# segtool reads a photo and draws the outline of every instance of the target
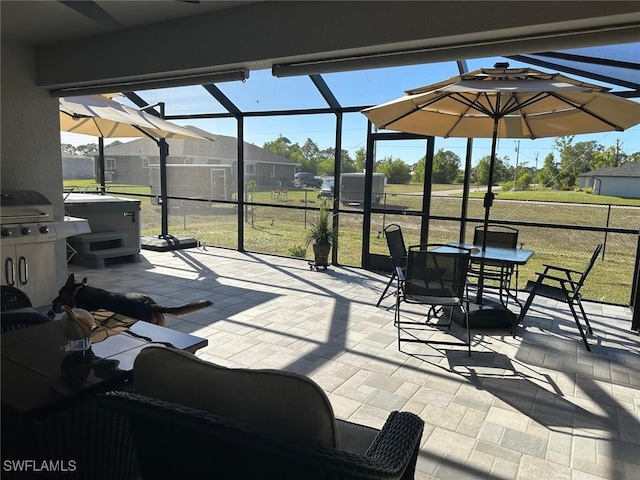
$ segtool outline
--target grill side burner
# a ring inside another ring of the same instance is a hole
[[[34,307],[40,307],[49,305],[56,292],[55,251],[56,230],[53,219],[53,206],[46,197],[37,192],[28,190],[5,190],[0,195],[0,244],[2,248],[2,284],[14,286],[24,291],[30,298]]]

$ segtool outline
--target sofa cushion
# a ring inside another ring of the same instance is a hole
[[[151,346],[146,348],[137,356],[134,366],[134,379],[139,393],[146,396],[210,412],[219,415],[235,419],[264,431],[315,442],[327,446],[338,448],[339,438],[336,422],[331,405],[324,391],[314,382],[306,376],[279,370],[228,368],[205,361],[188,352],[162,347]]]

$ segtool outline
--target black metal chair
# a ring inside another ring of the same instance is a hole
[[[576,311],[575,306],[579,307],[586,324],[589,334],[593,333],[582,303],[582,297],[580,291],[586,279],[603,247],[601,242],[596,247],[585,269],[581,271],[545,264],[543,273],[537,273],[538,277],[536,281],[528,281],[525,290],[531,292],[519,316],[518,323],[523,322],[526,314],[534,298],[540,296],[567,303],[573,316],[587,351],[591,350]],[[517,323],[512,331],[515,338]]]
[[[2,285],[0,296],[0,310],[2,314],[0,317],[0,330],[2,333],[10,331],[17,330],[49,321],[47,317],[32,309],[32,304],[27,294],[15,287],[7,285]]]
[[[397,276],[397,269],[399,266],[403,272],[405,268],[407,259],[407,251],[400,225],[396,224],[389,224],[384,229],[384,233],[387,243],[393,269],[392,276],[381,295],[376,305],[379,306],[383,299],[393,294],[398,294],[398,288],[393,292],[387,293],[393,284],[396,283],[399,289],[402,286],[396,282]]]
[[[518,281],[518,266],[513,264],[507,264],[500,262],[496,262],[484,261],[482,266],[479,260],[472,259],[468,275],[476,284],[479,280],[481,273],[482,275],[484,289],[498,289],[500,300],[506,307],[510,295],[517,303]],[[484,226],[477,226],[474,231],[474,235],[473,244],[478,247],[482,246],[484,237],[486,236],[486,246],[492,247],[517,248],[519,231],[517,229],[501,225],[489,224],[485,232]],[[515,273],[515,294],[511,294],[511,280]]]
[[[436,244],[409,246],[406,270],[397,269],[398,294],[396,298],[395,321],[398,331],[398,348],[401,349],[401,341],[453,345],[459,345],[459,342],[425,340],[413,333],[416,329],[423,329],[426,324],[413,321],[402,321],[401,308],[402,303],[426,305],[431,307],[428,312],[426,325],[439,327],[446,326],[450,329],[455,309],[461,309],[464,314],[464,320],[466,331],[466,343],[469,355],[471,355],[471,337],[469,323],[469,302],[467,291],[466,275],[469,266],[471,251],[467,248]],[[428,321],[437,306],[449,309],[449,320],[446,325],[438,324]],[[403,339],[403,333],[410,334]]]

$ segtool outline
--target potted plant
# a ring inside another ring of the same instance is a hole
[[[321,202],[317,220],[312,223],[306,237],[306,241],[307,245],[311,244],[313,247],[316,267],[321,266],[326,268],[329,263],[328,258],[331,247],[336,239],[336,233],[333,227],[333,219],[327,208],[326,202]]]

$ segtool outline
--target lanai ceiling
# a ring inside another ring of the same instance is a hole
[[[639,96],[640,2],[581,2],[578,9],[575,2],[504,1],[446,2],[337,2],[207,1],[46,1],[2,0],[1,5],[2,40],[34,46],[37,62],[37,84],[51,89],[128,81],[178,77],[241,69],[247,71],[272,67],[276,75],[300,75],[395,65],[406,65],[499,55],[617,85],[616,90],[629,97]]]

